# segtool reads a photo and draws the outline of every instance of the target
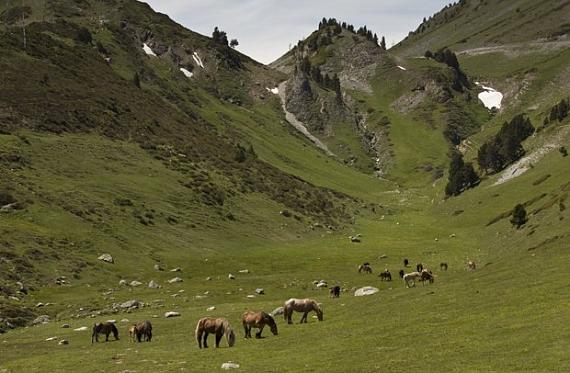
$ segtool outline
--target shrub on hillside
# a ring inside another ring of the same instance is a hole
[[[524,225],[527,221],[527,213],[525,207],[521,204],[517,204],[513,210],[512,212],[512,216],[510,220],[513,226],[514,226],[518,229]]]
[[[92,36],[90,32],[87,28],[83,27],[82,27],[78,30],[77,34],[76,39],[77,40],[82,43],[87,44],[91,44],[93,39],[92,40]]]
[[[446,196],[454,196],[458,195],[467,189],[472,188],[479,184],[480,180],[471,163],[465,163],[461,154],[455,151],[452,155],[450,166],[448,183],[445,190]]]

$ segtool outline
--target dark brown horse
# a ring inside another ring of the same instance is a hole
[[[340,286],[337,285],[330,288],[329,293],[331,298],[339,298],[340,296],[341,289]]]
[[[139,342],[144,341],[150,342],[152,338],[152,325],[149,320],[141,322],[135,324],[134,327],[134,337],[135,335],[137,341]]]
[[[372,274],[373,272],[372,268],[368,262],[361,264],[358,268],[358,272],[360,273],[364,272],[365,273]]]
[[[108,342],[110,333],[113,333],[115,340],[119,340],[119,335],[118,330],[114,323],[109,322],[94,324],[92,331],[92,342],[99,342],[98,335],[101,334],[105,334],[106,338],[105,341]]]
[[[383,281],[392,281],[392,277],[390,271],[389,273],[388,269],[385,269],[385,271],[380,273],[379,276],[382,282]]]
[[[233,347],[235,344],[235,334],[227,319],[221,318],[204,317],[199,320],[196,327],[195,334],[196,339],[200,348],[208,348],[207,343],[207,338],[209,334],[215,334],[216,347],[219,347],[223,335],[225,334],[227,342],[229,347]],[[202,343],[202,337],[203,339],[203,346]]]
[[[246,311],[242,316],[242,324],[244,328],[245,334],[245,338],[252,338],[251,333],[251,329],[256,328],[260,330],[255,334],[258,339],[263,337],[261,336],[263,329],[268,324],[273,335],[278,335],[277,325],[273,317],[267,313],[263,311],[256,312],[252,311]]]
[[[440,262],[440,269],[446,271],[448,270],[448,264],[446,262],[442,262],[441,264]]]
[[[323,321],[323,312],[321,307],[315,300],[309,299],[301,299],[291,298],[285,302],[284,307],[284,317],[288,324],[292,324],[291,318],[294,310],[295,311],[304,313],[299,323],[307,323],[307,316],[309,312],[314,311],[317,315],[318,321]]]

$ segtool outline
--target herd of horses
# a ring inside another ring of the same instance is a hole
[[[198,320],[195,331],[195,337],[199,348],[208,348],[207,338],[212,333],[215,337],[215,346],[219,347],[223,336],[225,336],[229,347],[234,347],[236,340],[236,336],[228,320],[224,318],[204,317]],[[256,338],[263,338],[262,335],[265,326],[269,326],[270,330],[273,335],[278,335],[277,323],[272,315],[263,311],[247,311],[243,314],[241,319],[245,334],[245,338],[252,338],[251,331],[254,328],[259,330],[255,335]],[[321,305],[312,299],[303,299],[291,298],[284,303],[283,310],[284,319],[290,324],[292,324],[292,314],[295,312],[304,313],[299,323],[307,323],[307,317],[310,312],[315,312],[319,321],[323,321],[323,311]],[[152,325],[149,320],[132,324],[128,327],[128,331],[131,341],[144,342],[142,341],[151,342],[152,336]],[[119,332],[117,327],[113,321],[106,321],[108,322],[94,324],[92,331],[92,342],[99,342],[99,334],[104,334],[106,343],[112,333],[114,336],[115,340],[119,340]],[[340,294],[340,287],[338,287],[338,294]]]
[[[236,340],[236,336],[228,320],[224,318],[204,317],[198,320],[195,331],[195,337],[199,348],[208,348],[207,339],[210,333],[215,336],[215,346],[219,347],[223,336],[225,336],[229,347],[234,347]],[[278,335],[277,323],[272,315],[262,311],[246,311],[242,316],[241,320],[244,330],[245,338],[252,338],[251,331],[254,328],[259,330],[254,334],[257,339],[261,338],[265,326],[269,326],[272,335]],[[303,299],[291,298],[284,303],[283,310],[284,319],[288,324],[292,324],[292,316],[294,312],[303,313],[299,323],[306,323],[309,312],[315,312],[319,321],[323,321],[323,311],[321,305],[312,299]],[[421,263],[417,263],[415,272],[406,273],[403,269],[398,272],[406,287],[415,286],[415,281],[419,281],[425,284],[434,282],[435,274]],[[152,324],[148,320],[132,324],[127,328],[131,341],[144,342],[152,342]],[[119,332],[114,322],[95,323],[92,330],[92,342],[99,342],[99,334],[105,334],[105,342],[109,341],[109,337],[112,333],[115,339],[119,341]],[[365,262],[358,267],[358,272],[372,274],[373,270],[369,262]],[[340,298],[341,286],[332,286],[329,291],[331,298]],[[379,274],[381,281],[392,281],[392,276],[387,268]],[[468,270],[476,270],[476,263],[470,260],[467,264]],[[439,269],[447,271],[448,263],[442,262]],[[409,268],[409,259],[404,259],[404,266]]]

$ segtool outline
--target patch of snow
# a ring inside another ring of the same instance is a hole
[[[204,68],[205,68],[203,63],[201,59],[197,53],[198,52],[194,52],[192,56],[195,62],[199,67]]]
[[[279,89],[278,87],[272,88],[273,89],[267,87],[266,89],[267,91],[272,93],[273,94],[278,95],[279,93]]]
[[[147,55],[157,57],[157,56],[152,50],[145,42],[143,45],[143,49],[144,51]]]
[[[180,68],[180,70],[187,78],[191,78],[193,77],[193,73],[188,70],[184,68]]]
[[[476,85],[481,87],[485,91],[478,94],[478,99],[482,102],[484,106],[490,110],[494,108],[501,109],[501,103],[503,98],[503,94],[491,87],[485,86],[478,82],[475,82]]]
[[[397,67],[402,70],[404,71],[408,70],[402,66],[398,65]]]

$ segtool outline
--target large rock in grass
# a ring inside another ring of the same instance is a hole
[[[366,286],[361,288],[360,288],[355,291],[354,296],[366,296],[375,294],[379,292],[379,289],[371,286]]]
[[[109,263],[114,263],[114,259],[110,254],[106,253],[105,253],[101,255],[96,259]]]
[[[274,317],[279,315],[283,315],[284,313],[284,307],[279,307],[275,309],[270,314]]]
[[[183,281],[180,277],[177,277],[173,278],[169,280],[168,279],[168,283],[172,284],[175,283],[183,282]]]
[[[50,322],[50,317],[47,315],[41,315],[32,321],[32,323],[33,325],[46,324]]]
[[[221,368],[225,370],[236,369],[240,368],[240,365],[230,361],[231,362],[223,363],[221,367]]]
[[[134,280],[132,281],[128,284],[132,287],[137,287],[143,284],[142,283],[142,282]]]
[[[167,318],[178,317],[182,315],[178,312],[173,311],[169,311],[164,314],[165,318]]]
[[[148,288],[155,289],[159,289],[160,287],[160,285],[156,282],[153,280],[151,280],[148,285]]]
[[[122,309],[126,309],[139,308],[141,304],[140,303],[138,300],[131,300],[127,301],[118,305],[118,307]]]

